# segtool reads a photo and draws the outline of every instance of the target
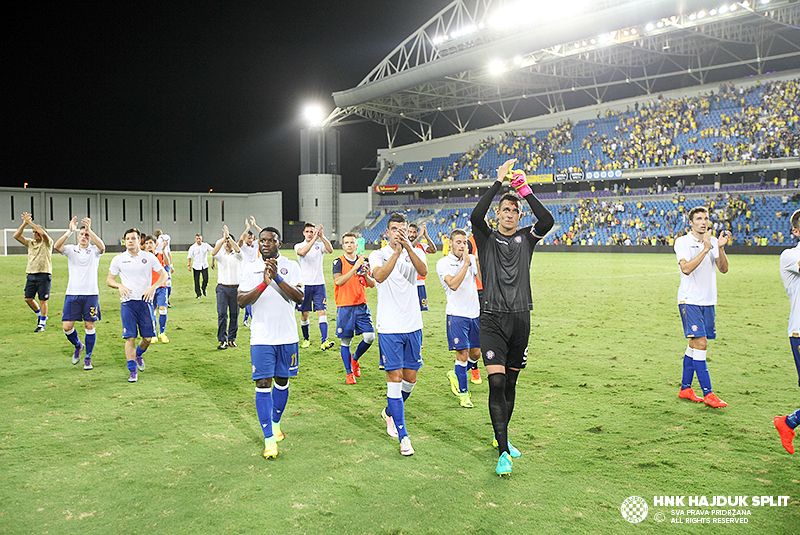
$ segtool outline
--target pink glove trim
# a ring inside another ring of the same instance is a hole
[[[511,186],[515,188],[516,190],[523,198],[527,196],[532,194],[532,191],[530,187],[527,183],[525,178],[520,177],[516,179],[511,182]]]

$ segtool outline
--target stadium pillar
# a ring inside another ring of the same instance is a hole
[[[339,210],[341,190],[339,131],[323,126],[301,131],[301,173],[298,177],[299,215],[301,221],[309,221],[323,225],[327,238],[339,240]]]

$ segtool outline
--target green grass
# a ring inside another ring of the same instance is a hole
[[[190,272],[178,270],[168,324],[169,345],[156,344],[146,353],[147,369],[136,384],[127,384],[116,292],[102,285],[112,254],[104,255],[100,275],[103,320],[99,324],[93,371],[70,364],[71,349],[58,324],[66,281],[66,259],[56,256],[50,324],[46,333],[32,333],[36,321],[22,300],[25,258],[2,258],[0,286],[0,389],[4,408],[0,421],[0,533],[288,533],[422,534],[637,533],[797,533],[800,523],[800,484],[796,459],[783,451],[770,418],[798,408],[797,379],[785,331],[788,308],[775,257],[732,256],[730,273],[719,277],[718,339],[709,343],[709,366],[716,391],[730,406],[720,411],[677,399],[684,341],[676,304],[678,274],[673,255],[534,254],[534,306],[528,368],[520,376],[510,436],[522,453],[511,478],[497,478],[486,402],[488,385],[472,386],[475,409],[461,409],[444,376],[454,361],[446,346],[443,291],[435,276],[436,256],[430,257],[423,369],[407,408],[407,423],[417,453],[408,459],[399,455],[397,441],[388,437],[379,413],[385,402],[385,375],[377,370],[376,346],[362,360],[363,375],[356,386],[347,386],[338,350],[319,352],[319,331],[312,321],[312,349],[301,351],[300,375],[293,381],[277,460],[262,459],[263,438],[255,413],[246,329],[240,330],[240,348],[217,351],[214,296],[195,301]],[[790,495],[788,507],[750,507],[747,525],[670,525],[671,507],[652,507],[654,495]],[[642,524],[631,525],[619,514],[622,501],[636,494],[650,503],[650,514]],[[667,515],[665,524],[653,521],[657,511]],[[334,292],[327,267],[330,302]],[[328,316],[334,331],[333,305]],[[376,293],[369,292],[373,312]]]

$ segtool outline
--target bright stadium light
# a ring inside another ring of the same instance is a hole
[[[495,60],[490,63],[489,68],[490,73],[494,75],[498,75],[505,71],[505,67],[502,60]]]
[[[732,12],[737,10],[737,6],[735,3],[730,5],[729,11],[731,11]]]
[[[655,27],[653,23],[648,23],[645,28],[648,32],[653,30]]]
[[[308,105],[304,111],[304,116],[307,121],[312,125],[319,125],[322,121],[324,117],[322,108],[317,105]]]

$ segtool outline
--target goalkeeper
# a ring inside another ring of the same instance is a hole
[[[530,264],[534,247],[550,230],[554,223],[553,216],[533,194],[522,172],[510,170],[517,159],[510,159],[498,169],[497,180],[480,199],[471,215],[472,228],[477,244],[484,288],[481,300],[480,329],[480,344],[489,384],[489,411],[500,456],[496,468],[497,475],[510,475],[512,464],[511,457],[520,457],[520,453],[507,439],[508,424],[514,407],[516,382],[520,370],[526,366],[532,304],[530,281]],[[501,197],[498,209],[498,224],[496,230],[489,228],[485,220],[485,216],[495,195],[499,192],[505,178],[512,178],[511,185],[519,193],[508,192]],[[535,225],[517,229],[521,215],[520,197],[524,198],[530,206],[537,221]]]

